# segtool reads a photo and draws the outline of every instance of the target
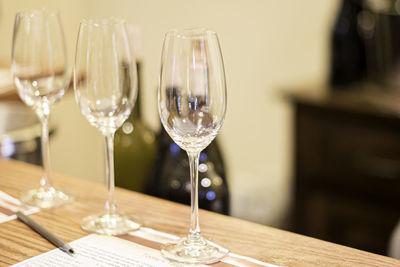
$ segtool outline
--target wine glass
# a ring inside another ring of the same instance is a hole
[[[203,238],[200,233],[198,210],[198,175],[199,155],[202,150],[209,145],[216,136],[224,120],[226,109],[226,90],[224,69],[222,56],[217,34],[211,30],[201,29],[186,29],[184,30],[172,30],[165,35],[161,63],[160,84],[158,94],[159,112],[161,121],[165,129],[174,141],[188,154],[190,166],[191,198],[191,208],[190,229],[187,237],[176,242],[164,244],[161,251],[166,258],[180,262],[193,264],[198,263],[207,264],[219,261],[227,254],[228,250]]]
[[[139,228],[140,224],[129,216],[118,211],[114,197],[114,145],[113,141],[115,132],[129,116],[136,100],[137,94],[137,72],[133,48],[128,36],[125,21],[115,18],[85,20],[80,23],[76,49],[74,75],[75,96],[82,113],[91,125],[99,129],[105,138],[106,170],[108,193],[108,199],[105,205],[105,211],[99,214],[85,217],[80,225],[84,230],[101,234],[114,235],[126,233]]]
[[[46,9],[40,9],[16,13],[12,47],[12,71],[14,80],[20,97],[26,105],[30,106],[36,113],[41,123],[42,127],[41,145],[44,173],[41,179],[39,188],[30,190],[22,195],[21,200],[26,203],[32,205],[42,208],[49,208],[58,206],[72,201],[72,197],[54,188],[50,178],[50,168],[49,137],[48,124],[50,112],[56,102],[63,96],[70,81],[70,73],[68,63],[66,46],[63,29],[60,17],[57,11]]]

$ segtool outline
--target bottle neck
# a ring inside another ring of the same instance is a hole
[[[137,71],[137,88],[138,92],[137,93],[137,97],[135,105],[133,111],[132,109],[131,117],[135,119],[140,119],[141,117],[141,62],[137,61],[136,63]]]

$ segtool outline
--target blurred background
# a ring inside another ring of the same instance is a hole
[[[1,117],[14,118],[12,126],[0,121],[2,155],[40,164],[37,127],[29,116],[6,105],[9,99],[16,99],[9,72],[14,18],[17,11],[45,7],[59,9],[62,18],[72,67],[78,27],[81,19],[113,16],[126,19],[131,25],[130,32],[135,44],[140,77],[140,103],[116,136],[117,185],[179,202],[187,202],[189,197],[187,156],[169,138],[161,128],[157,108],[157,91],[162,43],[165,32],[172,28],[204,27],[213,29],[218,33],[224,58],[228,93],[228,107],[226,119],[218,138],[200,157],[200,204],[202,208],[381,254],[396,256],[396,225],[400,217],[400,95],[397,91],[400,84],[400,1],[393,0],[269,1],[256,0],[186,1],[102,0],[70,1],[30,0],[0,0],[0,94],[3,104],[0,108]],[[52,170],[101,183],[105,183],[103,141],[101,133],[90,125],[80,113],[71,88],[56,106],[51,116],[52,131],[50,144]]]

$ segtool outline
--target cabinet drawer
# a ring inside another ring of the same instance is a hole
[[[310,186],[303,200],[304,204],[302,211],[304,217],[299,220],[301,228],[300,231],[314,237],[376,253],[383,254],[387,251],[390,235],[396,224],[399,218],[397,211],[378,204],[373,201],[362,201],[349,197],[342,197],[325,190],[312,190]]]
[[[297,131],[296,150],[297,156],[297,174],[306,179],[310,179],[335,186],[344,186],[350,192],[359,192],[382,196],[382,192],[386,192],[383,197],[400,200],[400,120],[396,123],[387,120],[361,116],[357,114],[345,113],[338,111],[333,112],[328,109],[321,109],[310,107],[300,107],[296,112]]]

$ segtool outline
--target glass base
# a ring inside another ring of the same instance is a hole
[[[30,190],[22,194],[21,199],[22,202],[29,205],[38,207],[43,209],[54,208],[73,201],[73,197],[70,196],[61,191],[56,190],[54,187],[47,188],[42,187]]]
[[[129,216],[122,213],[117,212],[113,213],[108,212],[104,212],[99,214],[85,217],[82,221],[81,224],[82,229],[88,232],[90,232],[105,235],[115,235],[124,234],[138,229],[141,227],[141,223],[138,222]]]
[[[201,237],[200,238],[193,240],[187,238],[176,241],[178,242],[167,243],[162,246],[161,251],[162,255],[167,259],[183,263],[192,264],[209,264],[217,262],[224,258],[229,252],[227,249],[223,248],[216,244],[212,242],[206,240]]]

